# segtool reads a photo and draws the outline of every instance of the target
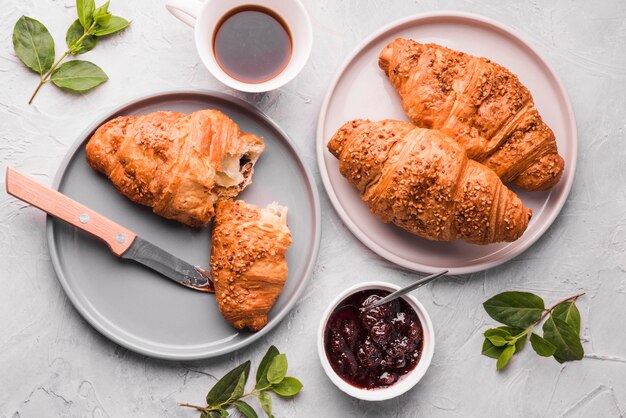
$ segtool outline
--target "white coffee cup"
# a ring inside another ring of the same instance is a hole
[[[196,49],[202,61],[213,76],[226,85],[237,90],[247,92],[265,92],[281,87],[293,79],[303,68],[311,52],[313,36],[311,23],[308,14],[299,0],[207,0],[203,2],[196,0],[166,0],[166,7],[169,12],[184,23],[194,28]],[[218,24],[222,18],[230,11],[241,6],[258,6],[269,9],[281,17],[288,27],[291,35],[292,47],[292,53],[288,64],[280,73],[270,80],[258,83],[249,83],[238,80],[227,74],[217,62],[213,48],[213,36]]]

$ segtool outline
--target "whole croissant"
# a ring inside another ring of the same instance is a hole
[[[420,127],[438,129],[454,139],[464,147],[469,157],[493,169],[504,182],[511,182],[526,190],[547,190],[559,182],[564,168],[564,160],[558,153],[554,133],[544,122],[535,107],[531,94],[515,75],[503,67],[486,59],[473,56],[434,44],[421,44],[411,40],[399,38],[384,48],[379,57],[379,66],[388,76],[401,98],[403,109],[411,120]]]
[[[517,196],[505,186],[493,171],[479,163],[468,159],[462,148],[454,141],[439,131],[419,128],[407,122],[388,120],[377,122],[365,120],[357,120],[344,124],[334,135],[328,144],[328,149],[339,161],[340,172],[357,189],[371,212],[385,222],[391,222],[408,231],[431,240],[446,241],[461,239],[469,243],[484,244],[515,240],[521,236],[527,227],[532,211],[524,206]]]
[[[203,227],[213,218],[216,200],[234,197],[250,183],[254,165],[264,148],[262,139],[254,135],[241,132],[237,124],[218,110],[201,110],[188,115],[176,112],[161,111],[139,116],[120,116],[100,126],[86,145],[87,161],[91,167],[107,175],[121,193],[138,203],[151,207],[156,214],[195,227]]]
[[[287,208],[273,204],[264,209],[241,201],[226,200],[218,202],[212,231],[211,270],[219,309],[226,320],[238,329],[248,328],[253,331],[257,331],[264,327],[268,320],[268,314],[281,292],[288,275],[286,256],[287,250],[291,242],[291,236],[287,224]]]

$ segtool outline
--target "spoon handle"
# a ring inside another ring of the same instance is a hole
[[[448,269],[438,273],[436,273],[418,280],[414,283],[408,286],[398,290],[386,296],[370,305],[361,308],[362,313],[363,312],[382,305],[406,294],[448,273]]]

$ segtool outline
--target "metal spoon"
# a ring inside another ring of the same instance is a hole
[[[386,303],[396,299],[410,292],[443,276],[448,273],[448,269],[443,271],[423,278],[410,285],[398,290],[367,306],[359,308],[360,312],[364,312],[376,307],[380,306]]]

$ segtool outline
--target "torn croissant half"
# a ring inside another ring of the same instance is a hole
[[[516,194],[506,187],[492,170],[468,158],[463,150],[456,142],[439,131],[419,128],[407,122],[391,120],[376,122],[365,120],[356,120],[344,124],[334,135],[328,144],[328,149],[339,161],[340,173],[357,189],[371,212],[385,222],[391,222],[410,232],[431,240],[448,241],[459,239],[476,244],[485,244],[515,240],[523,234],[527,227],[532,211],[524,206]]]
[[[236,328],[241,330],[246,327],[252,331],[258,331],[267,324],[269,312],[278,298],[288,277],[286,254],[291,242],[291,236],[287,223],[287,208],[274,203],[262,208],[240,201],[224,200],[217,203],[216,214],[212,229],[211,257],[210,265],[218,306],[224,318]]]
[[[249,133],[241,132],[237,124],[219,110],[199,110],[188,115],[178,112],[162,111],[136,116],[121,116],[107,122],[98,128],[86,146],[87,161],[92,168],[106,174],[120,192],[135,202],[151,207],[154,213],[169,219],[173,219],[192,227],[203,227],[214,217],[214,207],[217,201],[234,197],[251,182],[254,165],[265,147],[261,138]]]

